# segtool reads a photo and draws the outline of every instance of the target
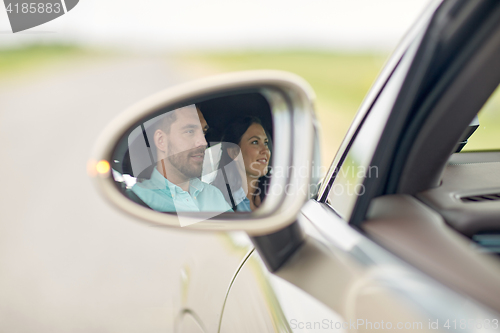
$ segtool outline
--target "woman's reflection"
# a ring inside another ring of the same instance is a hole
[[[217,176],[212,184],[218,187],[222,192],[228,203],[232,206],[234,211],[243,212],[249,212],[258,208],[265,198],[270,177],[270,172],[269,163],[271,155],[269,137],[262,124],[259,118],[253,117],[246,117],[237,120],[226,127],[227,128],[222,137],[222,153]]]

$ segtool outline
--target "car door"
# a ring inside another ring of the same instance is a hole
[[[383,139],[404,127],[391,128],[387,124],[396,117],[392,112],[396,103],[409,91],[416,95],[420,93],[418,84],[412,87],[407,78],[415,79],[416,65],[424,72],[443,60],[435,55],[435,59],[423,57],[434,46],[430,37],[444,33],[458,33],[452,41],[465,41],[473,35],[464,32],[468,26],[487,16],[485,9],[493,3],[484,2],[473,4],[462,1],[447,1],[433,4],[414,27],[393,57],[363,104],[338,153],[316,199],[310,200],[304,207],[296,222],[305,233],[303,243],[280,265],[270,265],[267,257],[272,250],[262,245],[262,240],[253,241],[259,251],[253,254],[259,262],[263,261],[274,274],[265,274],[265,268],[257,274],[266,276],[267,292],[261,291],[262,296],[272,294],[273,303],[266,308],[273,310],[286,318],[286,325],[274,325],[275,331],[291,331],[295,332],[332,330],[367,331],[374,329],[393,329],[422,330],[447,329],[452,318],[473,319],[479,312],[484,318],[488,316],[488,310],[482,305],[454,291],[445,283],[436,281],[391,253],[368,237],[359,226],[366,215],[366,210],[372,198],[384,193],[384,188],[366,187],[390,172],[392,165],[372,164],[375,154],[389,144]],[[238,321],[239,314],[226,308],[222,320]],[[452,57],[449,50],[444,49],[435,54],[448,56],[448,62]],[[408,211],[413,208],[403,202],[398,203]],[[233,297],[243,297],[241,286]],[[448,43],[449,49],[458,49],[456,44]],[[239,272],[251,271],[245,264]],[[428,70],[427,75],[432,77],[434,73]],[[279,240],[279,233],[273,236]],[[233,292],[232,288],[229,293],[230,299]],[[233,287],[237,285],[239,274]]]

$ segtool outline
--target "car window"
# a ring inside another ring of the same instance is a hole
[[[388,118],[412,60],[416,43],[414,43],[402,59],[376,101],[355,137],[350,149],[333,182],[328,195],[328,203],[343,219],[347,220],[351,217],[352,210],[359,195],[364,195],[364,187],[363,182],[366,177],[378,177],[379,171],[377,167],[369,165],[371,161]]]
[[[462,151],[472,151],[495,150],[500,150],[500,86],[496,88],[496,89],[485,104],[478,113],[479,122],[479,126],[469,139]]]

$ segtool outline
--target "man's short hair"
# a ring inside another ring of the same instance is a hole
[[[178,110],[175,110],[167,112],[165,114],[158,116],[158,120],[156,122],[154,126],[154,132],[159,129],[168,134],[170,133],[170,129],[172,124],[173,123],[177,120],[177,116],[176,111]]]
[[[170,132],[170,128],[173,123],[177,120],[177,111],[184,109],[185,107],[177,109],[167,112],[157,117],[158,119],[155,124],[154,128],[155,133],[158,128],[167,134],[171,133]],[[201,112],[198,105],[194,105],[197,111],[197,112]]]

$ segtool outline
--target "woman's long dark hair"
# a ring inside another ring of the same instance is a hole
[[[226,200],[232,207],[235,212],[237,209],[236,205],[232,197],[228,184],[237,189],[242,187],[242,179],[235,163],[231,164],[233,160],[228,153],[228,148],[239,146],[241,139],[244,134],[252,124],[258,124],[262,126],[262,123],[259,118],[248,116],[243,118],[240,118],[228,125],[222,137],[222,144],[221,148],[222,152],[217,175],[212,184],[220,189]],[[258,184],[253,199],[254,205],[257,196],[259,196],[261,204],[263,202],[268,190],[270,179],[270,168],[269,166],[267,174],[259,178],[257,184]],[[270,150],[272,149],[270,134],[264,129],[268,138],[268,145]]]

